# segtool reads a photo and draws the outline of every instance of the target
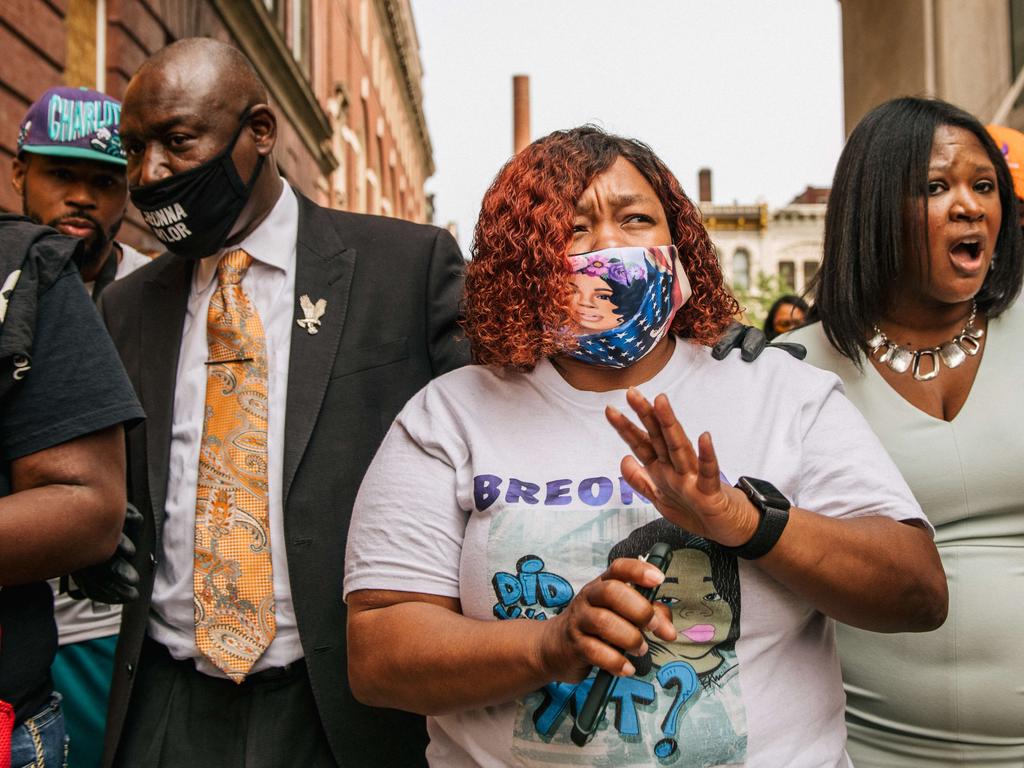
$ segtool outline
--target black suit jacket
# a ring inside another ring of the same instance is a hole
[[[426,737],[423,718],[402,712],[367,708],[354,700],[349,689],[346,664],[346,613],[342,598],[345,545],[353,501],[365,471],[392,420],[407,400],[433,377],[468,362],[468,344],[455,333],[463,264],[456,242],[443,230],[392,219],[327,210],[300,196],[294,302],[279,309],[301,320],[298,296],[327,300],[319,332],[313,336],[296,323],[292,329],[286,410],[283,485],[285,541],[271,544],[286,547],[292,596],[305,659],[320,717],[337,762],[342,766],[423,766]],[[146,522],[135,563],[141,575],[140,600],[125,607],[110,698],[104,764],[110,766],[132,698],[148,694],[131,688],[149,616],[153,581],[161,546],[176,370],[193,262],[167,253],[106,289],[100,309],[146,412],[148,420],[127,434],[129,499],[142,511]]]

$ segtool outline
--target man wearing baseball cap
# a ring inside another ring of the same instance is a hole
[[[107,95],[86,88],[56,87],[48,90],[29,109],[21,125],[17,141],[18,153],[12,164],[12,185],[23,201],[23,213],[39,223],[49,225],[64,234],[83,239],[85,247],[79,266],[83,281],[96,299],[106,285],[148,262],[147,256],[114,239],[122,223],[127,199],[126,162],[120,139],[120,103]]]
[[[18,154],[13,162],[12,185],[21,198],[25,216],[84,242],[78,266],[82,279],[95,301],[107,284],[146,264],[150,259],[131,247],[114,239],[121,225],[127,201],[126,162],[119,138],[120,103],[107,95],[86,88],[58,87],[46,91],[29,109],[21,124],[17,141]],[[70,764],[78,768],[94,768],[101,760],[106,707],[121,612],[119,606],[71,597],[54,578],[54,610],[59,636],[59,648],[52,670],[55,689],[62,694],[66,730],[70,738]]]

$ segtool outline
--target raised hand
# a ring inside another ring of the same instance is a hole
[[[666,607],[662,605],[654,606],[630,585],[649,587],[662,583],[664,576],[655,566],[634,558],[619,558],[614,561],[602,575],[582,588],[562,613],[544,622],[544,633],[541,644],[542,665],[550,679],[566,682],[577,682],[585,678],[594,665],[616,676],[632,676],[636,671],[622,651],[638,656],[647,652],[647,643],[643,633],[644,629],[669,642],[676,640],[677,634]]]
[[[699,454],[693,446],[664,394],[658,395],[652,405],[637,389],[629,389],[626,400],[646,430],[640,428],[611,405],[606,410],[606,417],[633,453],[622,460],[621,469],[624,478],[635,489],[650,499],[665,518],[688,531],[727,546],[741,546],[753,536],[759,520],[757,511],[742,492],[720,482],[720,471],[710,433],[705,432],[698,439]]]

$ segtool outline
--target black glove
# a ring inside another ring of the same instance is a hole
[[[138,599],[139,574],[132,564],[136,551],[134,541],[138,540],[141,534],[143,525],[143,515],[132,505],[128,503],[121,538],[116,551],[107,561],[76,571],[70,575],[75,585],[67,590],[69,595],[76,599],[90,599],[98,602],[114,604],[126,603]]]
[[[723,360],[734,349],[739,348],[741,359],[746,362],[751,362],[757,358],[767,346],[784,350],[798,360],[803,360],[806,356],[806,348],[802,345],[796,343],[784,342],[768,344],[764,332],[754,326],[747,326],[734,321],[726,330],[719,341],[712,349],[712,357],[717,360]]]

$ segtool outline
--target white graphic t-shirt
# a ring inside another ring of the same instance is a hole
[[[715,544],[674,527],[620,477],[619,464],[627,449],[603,416],[608,403],[629,414],[624,391],[602,393],[575,391],[545,359],[529,374],[509,374],[471,365],[432,381],[407,404],[391,428],[359,491],[348,541],[345,592],[368,589],[420,592],[460,598],[464,615],[481,620],[543,621],[554,616],[615,557],[643,555],[656,540],[671,544],[674,556],[657,598],[668,606],[680,637],[672,644],[649,638],[651,653],[635,662],[637,675],[616,682],[603,722],[591,742],[581,749],[569,739],[574,715],[585,699],[594,676],[576,685],[556,681],[515,702],[428,719],[430,765],[448,767],[526,765],[633,766],[669,765],[681,768],[740,765],[764,768],[846,766],[842,691],[831,620],[809,607],[752,563],[726,554]],[[709,349],[679,340],[667,366],[639,388],[649,399],[664,391],[691,439],[708,430],[712,434],[723,475],[732,484],[742,474],[770,481],[796,505],[837,519],[869,515],[924,520],[917,503],[870,429],[842,394],[838,379],[770,349],[753,363],[711,360]]]

